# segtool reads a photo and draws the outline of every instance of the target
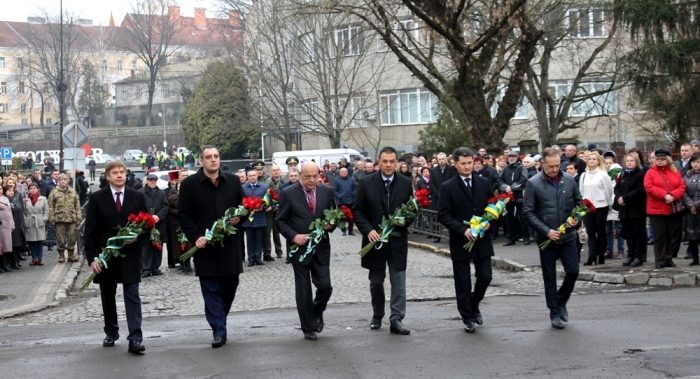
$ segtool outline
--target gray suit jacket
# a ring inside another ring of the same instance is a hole
[[[294,237],[299,234],[306,234],[310,233],[309,226],[316,219],[325,219],[324,210],[329,209],[335,209],[336,205],[333,190],[329,187],[323,184],[319,184],[316,188],[316,206],[312,213],[300,182],[283,189],[283,196],[280,196],[280,202],[275,223],[280,232],[285,238],[288,246],[292,246]],[[299,259],[306,251],[307,244],[300,246],[298,250],[290,259],[292,264],[305,265],[309,264],[314,254],[317,256],[321,264],[328,264],[330,257],[330,242],[327,235],[316,246],[313,253],[308,255],[300,262]],[[333,232],[333,228],[328,232]]]

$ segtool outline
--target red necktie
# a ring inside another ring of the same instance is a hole
[[[121,192],[116,192],[116,207],[119,213],[120,211],[121,213],[122,204],[120,198]]]

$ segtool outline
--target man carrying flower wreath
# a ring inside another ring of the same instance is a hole
[[[489,179],[473,174],[473,153],[469,148],[461,147],[454,151],[455,166],[458,175],[443,183],[440,188],[438,210],[438,219],[450,232],[450,254],[453,266],[457,306],[467,333],[475,333],[475,323],[480,325],[484,322],[479,309],[479,304],[483,298],[492,279],[491,257],[494,253],[492,240],[488,234],[484,238],[484,233],[489,230],[490,224],[465,225],[464,221],[469,222],[475,216],[480,217],[483,213],[493,192]],[[470,266],[470,261],[474,262],[476,282],[472,293]],[[463,246],[470,241],[475,241],[473,247],[470,251]]]
[[[217,148],[213,146],[204,146],[200,160],[202,167],[198,172],[188,177],[180,183],[180,191],[178,201],[178,220],[182,231],[188,240],[194,243],[199,250],[192,258],[195,266],[195,273],[199,278],[201,290],[204,301],[206,319],[210,325],[214,338],[211,344],[214,349],[223,346],[227,341],[227,333],[226,318],[234,300],[239,281],[239,274],[243,273],[242,258],[243,244],[242,240],[243,232],[239,229],[238,233],[226,235],[220,243],[210,244],[205,235],[215,222],[224,217],[226,210],[240,206],[243,201],[243,190],[239,178],[232,173],[220,170],[220,156]],[[228,222],[233,225],[238,225],[241,219],[233,216]]]
[[[139,295],[139,283],[141,279],[141,250],[138,239],[120,249],[120,253],[124,256],[111,258],[107,267],[103,267],[95,260],[107,244],[107,240],[113,236],[116,228],[126,226],[129,215],[148,212],[143,193],[125,186],[126,178],[126,165],[120,161],[110,161],[105,168],[106,178],[110,185],[91,194],[87,208],[85,223],[85,253],[93,271],[98,274],[93,281],[100,286],[102,307],[105,324],[104,329],[106,336],[103,342],[103,347],[112,347],[119,338],[119,329],[116,302],[117,284],[122,282],[126,316],[129,333],[127,339],[129,343],[128,352],[139,353],[145,350],[143,346],[141,302]]]
[[[574,229],[580,222],[570,217],[573,209],[582,204],[582,197],[573,177],[560,171],[561,158],[558,149],[547,148],[542,153],[542,171],[528,181],[524,202],[523,211],[527,223],[535,232],[535,238],[538,246],[549,240],[553,241],[539,251],[547,306],[549,308],[552,327],[558,329],[564,329],[564,322],[568,322],[568,313],[566,305],[573,290],[579,271],[578,251],[575,241],[578,235]],[[565,274],[561,287],[557,292],[557,282],[556,263],[557,258],[561,259]],[[560,229],[563,223],[564,228]]]
[[[369,270],[370,290],[372,300],[373,316],[370,322],[370,330],[379,330],[385,311],[385,302],[384,281],[388,264],[391,287],[390,306],[390,332],[407,336],[410,332],[402,323],[406,310],[406,274],[408,243],[407,223],[396,224],[393,231],[397,236],[388,235],[382,242],[379,227],[383,218],[390,218],[396,210],[411,199],[413,192],[411,180],[405,176],[395,174],[398,157],[395,148],[387,146],[379,152],[379,171],[365,176],[360,180],[352,210],[353,216],[357,226],[363,236],[361,246],[365,246],[372,242],[377,242],[374,248],[362,257],[361,263],[362,267]]]
[[[280,232],[286,238],[288,249],[293,244],[297,246],[296,250],[291,250],[289,254],[289,261],[292,265],[294,270],[296,302],[302,331],[306,340],[317,340],[317,334],[324,329],[323,313],[332,294],[332,290],[329,266],[331,249],[330,240],[327,234],[323,235],[316,241],[312,240],[310,227],[315,219],[324,219],[324,211],[335,209],[336,205],[333,191],[329,186],[319,185],[319,169],[316,163],[312,161],[308,161],[302,164],[300,182],[284,189],[276,216],[276,225]],[[336,226],[329,224],[322,228],[327,232],[332,232]],[[315,248],[306,254],[309,244],[315,244]],[[312,292],[312,281],[316,289],[316,298]]]

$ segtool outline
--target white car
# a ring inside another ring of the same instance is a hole
[[[172,170],[168,171],[159,171],[153,172],[147,175],[153,174],[157,176],[158,177],[157,186],[159,189],[164,190],[168,188],[169,178],[169,173],[172,172],[179,172],[179,170]],[[189,175],[192,175],[196,173],[196,171],[190,170],[188,171]],[[145,185],[145,178],[142,179],[143,181]]]
[[[147,155],[142,151],[137,149],[133,149],[131,150],[125,150],[123,154],[122,155],[121,160],[125,162],[128,161],[137,161],[140,159],[141,155]]]

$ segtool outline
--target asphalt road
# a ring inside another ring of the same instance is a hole
[[[700,309],[696,288],[626,293],[610,293],[574,296],[569,303],[570,321],[565,330],[552,330],[543,296],[498,296],[487,298],[481,309],[486,323],[473,334],[464,333],[453,301],[409,302],[405,325],[413,330],[410,336],[390,335],[387,323],[378,331],[369,331],[368,324],[371,308],[369,304],[333,304],[325,314],[326,328],[317,341],[303,341],[295,309],[275,309],[231,314],[229,318],[229,343],[221,349],[210,348],[211,333],[203,316],[149,317],[144,322],[146,354],[134,357],[126,352],[126,325],[122,320],[122,337],[115,348],[102,348],[102,323],[7,326],[0,328],[0,367],[4,378],[302,378],[315,377],[338,378],[443,378],[452,377],[509,378],[518,377],[585,378],[652,378],[685,377],[700,374],[700,334],[696,325]]]

